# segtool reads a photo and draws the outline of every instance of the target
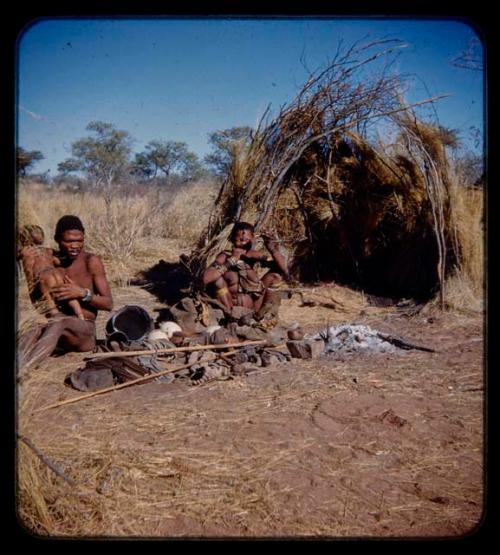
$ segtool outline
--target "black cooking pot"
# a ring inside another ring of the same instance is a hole
[[[139,306],[135,305],[126,305],[114,313],[107,322],[105,328],[106,336],[108,341],[122,341],[129,342],[142,340],[154,327],[154,321],[146,310]]]

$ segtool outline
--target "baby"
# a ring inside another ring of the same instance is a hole
[[[28,284],[30,296],[38,284],[42,298],[46,301],[48,316],[52,317],[60,313],[55,302],[50,293],[52,288],[64,283],[66,274],[64,269],[56,266],[60,266],[60,261],[55,255],[51,248],[43,247],[44,237],[44,233],[41,227],[36,225],[26,225],[21,229],[19,237],[20,247],[17,258],[22,261],[23,268]],[[77,317],[81,319],[85,319],[79,302],[75,299],[67,301]]]

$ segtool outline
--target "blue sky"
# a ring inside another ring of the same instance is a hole
[[[395,70],[412,75],[408,100],[414,102],[439,94],[452,95],[434,105],[440,124],[457,129],[468,146],[473,147],[471,128],[483,129],[483,72],[457,68],[451,63],[478,35],[465,22],[454,20],[350,19],[227,19],[47,19],[36,22],[18,38],[18,109],[17,128],[18,144],[29,150],[41,150],[45,157],[33,170],[57,175],[57,163],[70,156],[70,143],[88,134],[85,129],[91,120],[109,121],[135,137],[134,151],[139,152],[152,139],[183,141],[201,158],[209,152],[208,134],[213,131],[241,125],[255,126],[267,106],[274,110],[291,101],[306,79],[308,73],[300,60],[304,60],[310,70],[323,67],[336,51],[340,39],[348,46],[359,39],[398,38],[409,44],[397,59]]]

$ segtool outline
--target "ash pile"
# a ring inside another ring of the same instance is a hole
[[[351,355],[359,354],[370,355],[392,353],[397,353],[408,350],[419,350],[434,353],[433,349],[412,343],[400,337],[373,329],[365,325],[347,323],[334,326],[330,326],[312,335],[305,335],[297,324],[293,332],[289,331],[289,340],[286,344],[289,351],[293,357],[302,359],[315,358],[320,356]]]
[[[362,353],[366,354],[387,353],[394,353],[398,348],[388,340],[386,336],[368,326],[360,325],[342,324],[344,325],[331,326],[313,336],[312,339],[318,341],[320,340],[324,342],[324,353]]]

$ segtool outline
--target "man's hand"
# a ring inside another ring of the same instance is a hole
[[[240,265],[244,263],[244,255],[246,254],[246,250],[240,248],[234,247],[231,256],[226,258],[225,265],[228,270],[235,269]]]
[[[249,260],[253,260],[262,261],[267,260],[268,256],[264,253],[260,251],[256,250],[248,250],[243,257],[243,259]]]
[[[239,260],[242,256],[246,254],[248,252],[244,249],[234,247],[232,251],[231,257],[236,258],[234,259]]]
[[[82,299],[86,293],[86,289],[74,283],[72,279],[67,276],[66,275],[64,279],[65,283],[64,284],[54,287],[51,291],[56,301],[64,301],[76,299]]]
[[[266,230],[267,231],[262,231],[260,234],[263,239],[265,247],[272,253],[274,251],[278,250],[278,240],[273,234]]]

